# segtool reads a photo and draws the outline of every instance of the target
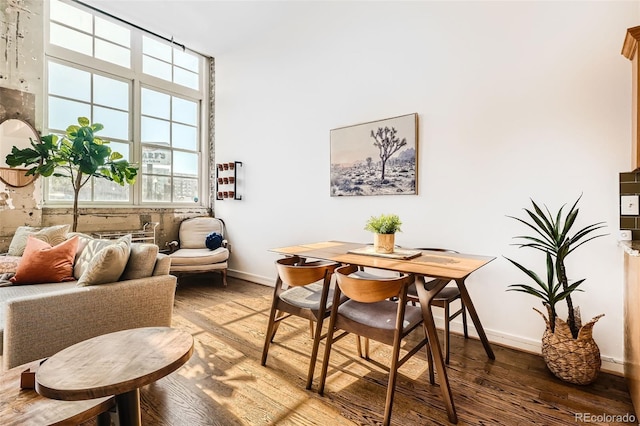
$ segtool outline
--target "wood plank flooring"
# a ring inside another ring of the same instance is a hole
[[[180,278],[177,291],[173,325],[191,332],[196,340],[194,354],[185,367],[141,390],[143,423],[147,425],[376,425],[381,424],[387,379],[386,370],[356,357],[355,339],[350,336],[338,342],[332,355],[324,398],[316,393],[317,377],[312,391],[304,390],[308,359],[311,348],[307,322],[292,318],[282,324],[270,351],[266,368],[259,365],[272,292],[271,288],[231,278],[227,288],[222,287],[219,275],[206,276]],[[451,359],[448,372],[460,425],[565,425],[585,423],[588,416],[633,414],[633,408],[624,378],[602,373],[594,384],[587,386],[569,385],[555,378],[547,369],[541,357],[494,345],[495,361],[488,360],[480,341],[453,336],[451,346]],[[449,425],[438,385],[429,385],[425,355],[417,354],[401,368],[393,408],[392,425]],[[371,357],[385,365],[390,353],[390,347],[372,342]],[[612,421],[616,418],[589,418],[593,424],[638,424]],[[321,368],[319,359],[316,376]]]

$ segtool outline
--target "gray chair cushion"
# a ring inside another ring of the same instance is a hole
[[[381,329],[392,330],[395,328],[395,324],[398,306],[396,302],[386,300],[374,303],[363,303],[352,300],[348,300],[338,308],[338,313],[346,318],[358,323]],[[403,325],[405,330],[408,330],[423,319],[420,307],[411,306],[407,306]]]
[[[318,310],[321,297],[323,284],[321,283],[313,283],[305,286],[298,286],[290,288],[280,294],[280,299],[294,306],[316,310]],[[327,309],[331,307],[333,298],[334,289],[330,287],[327,302]]]

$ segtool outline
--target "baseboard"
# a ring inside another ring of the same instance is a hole
[[[273,287],[275,282],[275,277],[267,278],[259,275],[251,274],[244,272],[236,270],[228,269],[228,276],[252,282],[259,284],[268,286]]]
[[[541,340],[532,339],[524,337],[496,331],[485,327],[484,331],[489,341],[494,344],[526,352],[541,355]],[[602,361],[601,371],[612,374],[624,376],[624,361],[601,353],[601,363]],[[459,334],[463,334],[463,328],[462,321],[457,319],[452,322],[450,327],[452,332]],[[443,317],[434,316],[436,326],[440,328],[444,327],[444,321]],[[479,339],[472,324],[470,322],[468,331],[470,337]]]
[[[485,328],[485,333],[489,341],[494,344],[534,354],[541,354],[541,341],[520,336],[508,334]],[[624,376],[624,365],[623,361],[601,353],[602,366],[601,371],[621,376]],[[274,283],[274,278],[268,278],[235,270],[228,270],[229,276],[249,281],[259,284],[273,287]],[[458,318],[451,323],[451,331],[458,334],[463,334],[462,320]],[[434,309],[434,319],[438,328],[443,328],[444,324],[443,316],[438,316],[438,309]],[[470,337],[479,338],[473,326],[470,321],[468,330]]]

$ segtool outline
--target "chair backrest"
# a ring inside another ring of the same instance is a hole
[[[224,237],[225,228],[224,223],[221,219],[212,217],[194,217],[182,221],[179,231],[179,237],[180,247],[192,249],[201,248],[206,248],[206,244],[205,242],[207,235],[213,232],[220,233]]]
[[[317,261],[310,262],[306,262],[298,256],[294,256],[286,258],[280,259],[275,262],[279,277],[283,282],[289,286],[302,286],[322,280],[328,275],[332,274],[338,265],[334,263]]]
[[[392,297],[399,296],[404,286],[409,284],[415,280],[413,274],[402,274],[398,277],[382,277],[374,279],[362,278],[354,274],[358,271],[358,266],[349,265],[338,267],[335,271],[336,276],[339,287],[343,294],[353,300],[364,303],[373,303],[387,299]]]

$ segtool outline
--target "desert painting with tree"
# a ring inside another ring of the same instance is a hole
[[[331,130],[331,177],[330,188],[331,196],[396,195],[417,194],[417,131],[418,115],[414,113],[406,115]]]

